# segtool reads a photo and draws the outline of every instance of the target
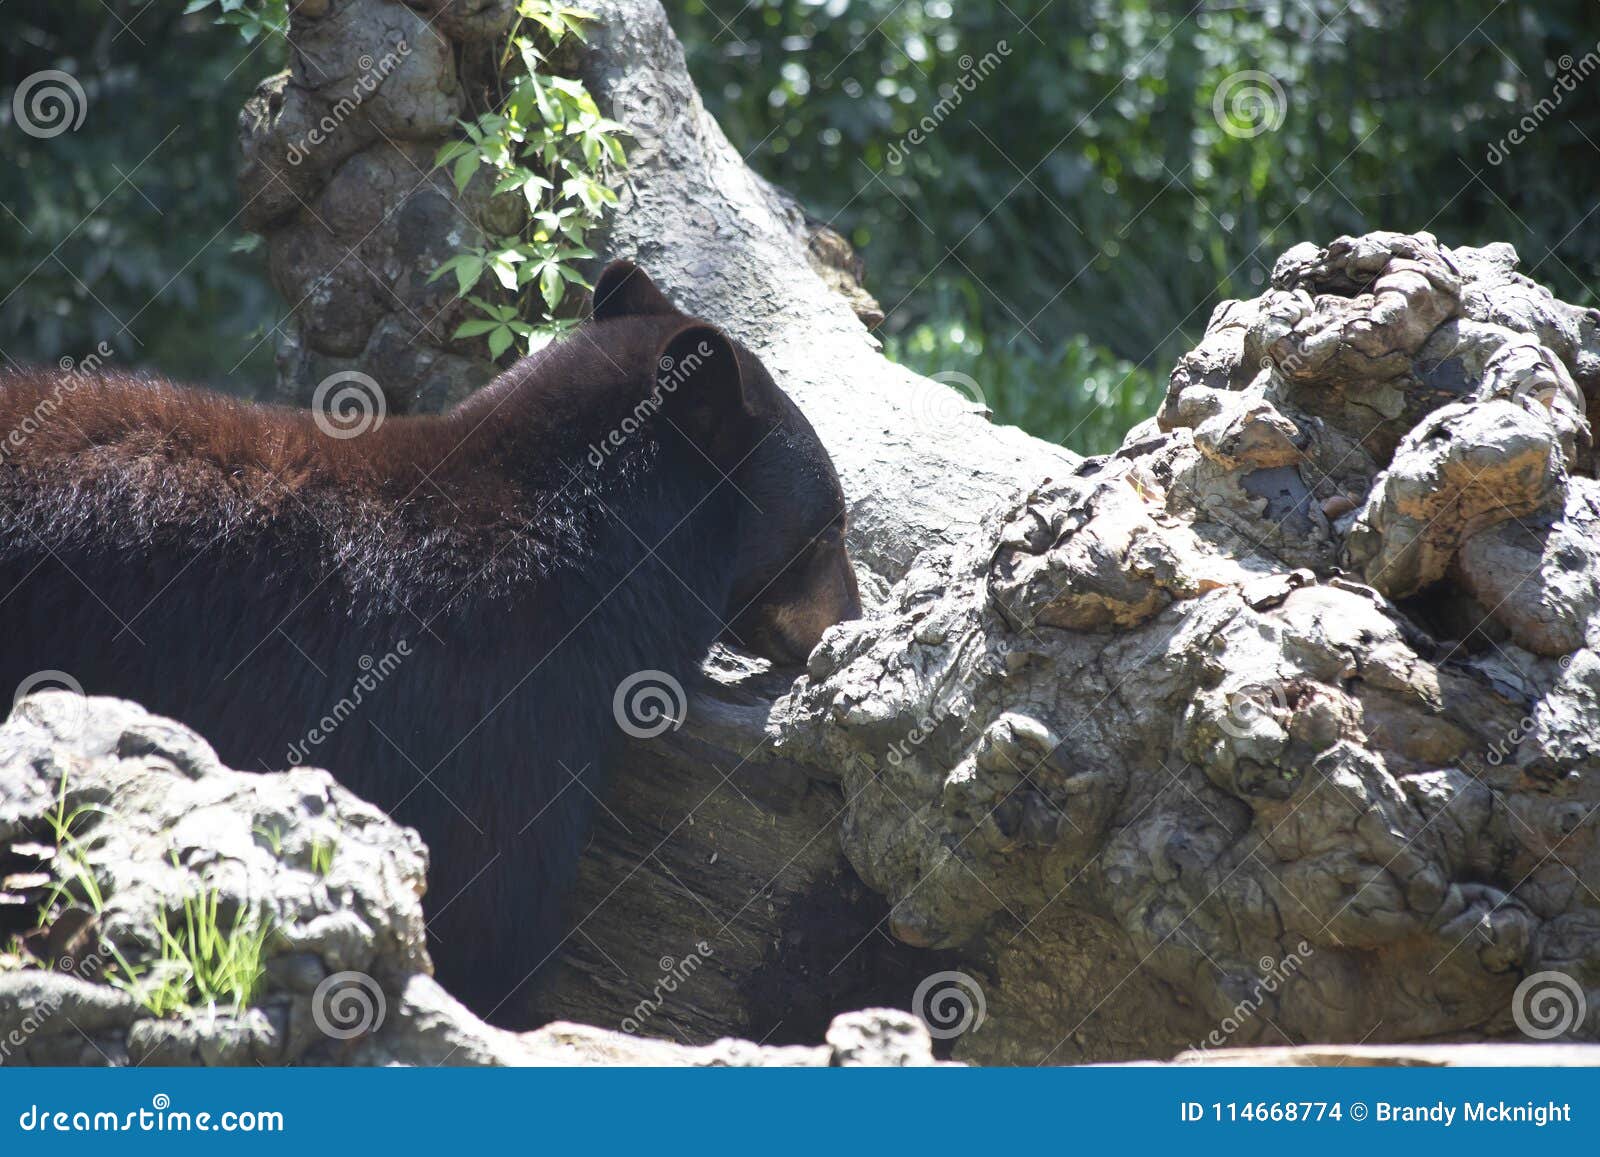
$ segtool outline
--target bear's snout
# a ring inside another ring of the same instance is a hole
[[[764,596],[734,621],[726,639],[774,662],[789,665],[804,663],[827,629],[841,622],[861,617],[862,607],[853,565],[842,543],[814,550],[769,587]]]

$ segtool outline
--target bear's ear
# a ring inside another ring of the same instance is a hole
[[[728,336],[714,326],[695,322],[676,332],[662,347],[655,366],[657,392],[683,433],[718,463],[743,445],[752,413],[748,405],[743,377],[735,348]]]
[[[593,317],[598,320],[627,316],[650,315],[673,315],[679,312],[642,269],[630,261],[617,259],[606,266],[596,283],[593,296]]]

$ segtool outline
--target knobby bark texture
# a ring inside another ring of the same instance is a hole
[[[838,242],[750,168],[703,108],[657,0],[598,0],[589,47],[574,68],[636,141],[604,251],[637,259],[676,301],[749,343],[815,424],[840,468],[869,618],[834,629],[801,675],[717,655],[681,729],[635,749],[616,777],[582,865],[574,930],[537,1008],[549,1016],[695,1044],[732,1034],[770,1043],[820,1040],[835,1012],[881,1003],[915,1010],[960,1060],[1041,1064],[1170,1056],[1195,1046],[1523,1038],[1550,1010],[1523,981],[1551,973],[1567,1040],[1600,1037],[1600,908],[1594,737],[1600,733],[1600,510],[1588,421],[1600,392],[1598,321],[1519,274],[1509,246],[1449,249],[1430,236],[1383,233],[1291,249],[1262,297],[1218,305],[1200,344],[1175,367],[1162,408],[1108,457],[1087,460],[988,421],[972,398],[884,361],[864,321],[875,312]],[[332,0],[295,10],[295,71],[266,85],[246,115],[246,195],[278,207],[255,218],[294,314],[283,349],[284,395],[305,400],[322,372],[356,367],[379,378],[396,409],[440,404],[475,386],[485,369],[425,326],[401,334],[431,265],[464,241],[480,209],[424,170],[456,107],[461,63],[495,3],[458,18],[455,5]],[[289,147],[351,76],[377,29],[400,29],[418,48],[341,122],[336,150],[289,164]],[[385,238],[359,278],[344,253]],[[689,983],[661,986],[692,953],[701,963]]]
[[[477,178],[458,196],[446,172],[433,169],[435,153],[472,111],[471,100],[493,76],[494,60],[516,13],[512,0],[455,3],[451,0],[305,0],[291,5],[290,68],[263,81],[241,114],[240,223],[264,237],[271,279],[290,309],[274,333],[281,399],[304,404],[323,401],[316,388],[334,374],[360,374],[377,382],[390,413],[441,408],[463,397],[492,374],[481,343],[452,341],[468,307],[455,299],[455,279],[428,280],[439,264],[465,247],[484,244],[485,228],[501,234],[517,232],[525,212],[511,197],[494,198],[488,177]]]
[[[1040,1062],[1161,1054],[1186,1044],[1491,1038],[1528,1032],[1528,976],[1549,972],[1571,1010],[1566,1032],[1593,1039],[1600,949],[1595,763],[1595,502],[1586,410],[1597,395],[1595,319],[1518,276],[1509,247],[1447,250],[1427,235],[1376,234],[1286,253],[1261,299],[1219,305],[1200,346],[1177,365],[1162,409],[1114,454],[1037,484],[960,546],[925,553],[874,619],[834,632],[776,713],[783,750],[839,770],[848,801],[840,838],[853,867],[893,903],[892,930],[904,942],[959,949],[987,978],[989,1023],[957,1052],[971,1060]]]

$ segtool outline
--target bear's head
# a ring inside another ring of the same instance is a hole
[[[738,535],[724,640],[781,663],[803,662],[829,626],[861,615],[858,587],[844,541],[847,515],[844,496],[830,458],[809,422],[749,349],[714,326],[684,314],[632,262],[611,262],[595,284],[596,341],[614,350],[652,351],[656,399],[675,394],[669,418],[741,494],[747,522],[761,531]]]

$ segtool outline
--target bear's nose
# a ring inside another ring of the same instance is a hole
[[[841,549],[839,563],[842,574],[842,587],[845,596],[842,610],[835,621],[840,622],[861,618],[863,609],[860,597],[859,588],[853,564],[847,552]]]

